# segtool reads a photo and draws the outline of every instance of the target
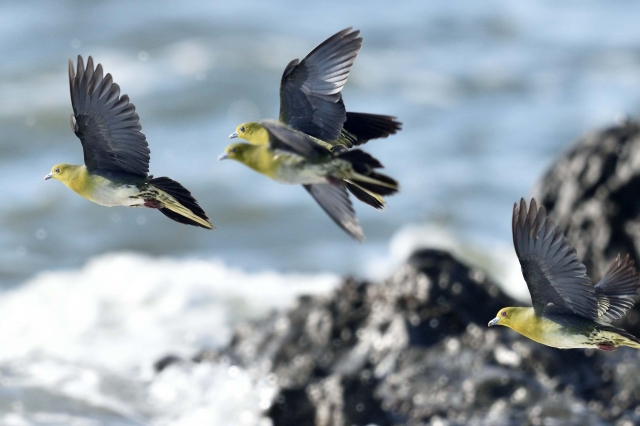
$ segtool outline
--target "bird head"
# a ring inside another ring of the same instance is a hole
[[[50,174],[45,175],[44,180],[48,180],[52,178],[63,181],[64,182],[68,172],[72,167],[72,165],[66,164],[57,164],[51,168]]]
[[[230,145],[225,149],[224,153],[219,156],[217,160],[232,159],[241,162],[243,162],[245,158],[246,152],[253,146],[245,143],[235,143]]]
[[[513,318],[514,312],[519,308],[507,307],[502,309],[498,312],[497,316],[488,323],[489,327],[496,325],[501,325],[509,327]]]
[[[250,122],[241,124],[237,127],[235,132],[229,135],[230,139],[236,138],[240,138],[245,140],[252,144],[257,145],[266,145],[269,140],[269,136],[267,131],[261,124],[253,122]]]

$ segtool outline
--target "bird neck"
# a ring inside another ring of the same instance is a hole
[[[272,176],[274,171],[276,160],[273,152],[266,146],[249,146],[243,151],[243,155],[240,161],[252,169],[268,176]]]
[[[58,179],[75,192],[86,198],[91,189],[92,180],[85,166],[83,165],[72,165],[67,167],[63,175],[61,175]]]
[[[535,314],[533,308],[529,307],[519,307],[511,309],[509,316],[509,321],[506,325],[519,333],[531,338],[537,331],[539,327],[539,319]]]
[[[249,133],[244,135],[246,136],[243,138],[253,145],[268,145],[269,141],[269,135],[267,131],[264,127],[260,125],[256,125],[256,127]]]

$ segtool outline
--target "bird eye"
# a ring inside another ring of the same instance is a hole
[[[232,147],[229,151],[230,153],[234,153],[236,150],[235,146],[233,149]]]
[[[240,129],[241,132],[245,132],[245,128],[243,125]]]
[[[506,317],[506,312],[502,312],[502,317]]]
[[[55,168],[54,172],[57,173],[61,172],[60,171],[59,168]]]

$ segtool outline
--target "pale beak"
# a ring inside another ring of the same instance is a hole
[[[53,177],[53,173],[51,173],[47,174],[44,178],[44,180],[48,180],[52,178]]]
[[[225,153],[222,154],[217,157],[218,161],[222,160],[227,159],[229,158],[227,154]]]
[[[495,325],[501,320],[499,319],[501,318],[497,317],[493,319],[488,323],[488,327],[490,327]]]
[[[233,132],[233,133],[229,135],[229,139],[233,139],[238,137],[238,133],[237,132]]]

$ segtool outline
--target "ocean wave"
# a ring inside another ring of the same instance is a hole
[[[103,424],[198,424],[221,424],[223,419],[237,425],[260,425],[261,414],[275,393],[274,385],[224,362],[217,364],[182,364],[155,375],[152,365],[157,359],[169,353],[188,358],[203,348],[216,348],[228,341],[235,323],[293,303],[296,295],[326,292],[338,284],[338,277],[330,274],[281,274],[273,272],[247,273],[227,267],[219,261],[183,260],[150,257],[132,253],[113,253],[94,258],[79,270],[42,273],[20,286],[0,294],[0,343],[0,412],[6,412],[0,418],[1,424],[95,424],[96,418]]]

